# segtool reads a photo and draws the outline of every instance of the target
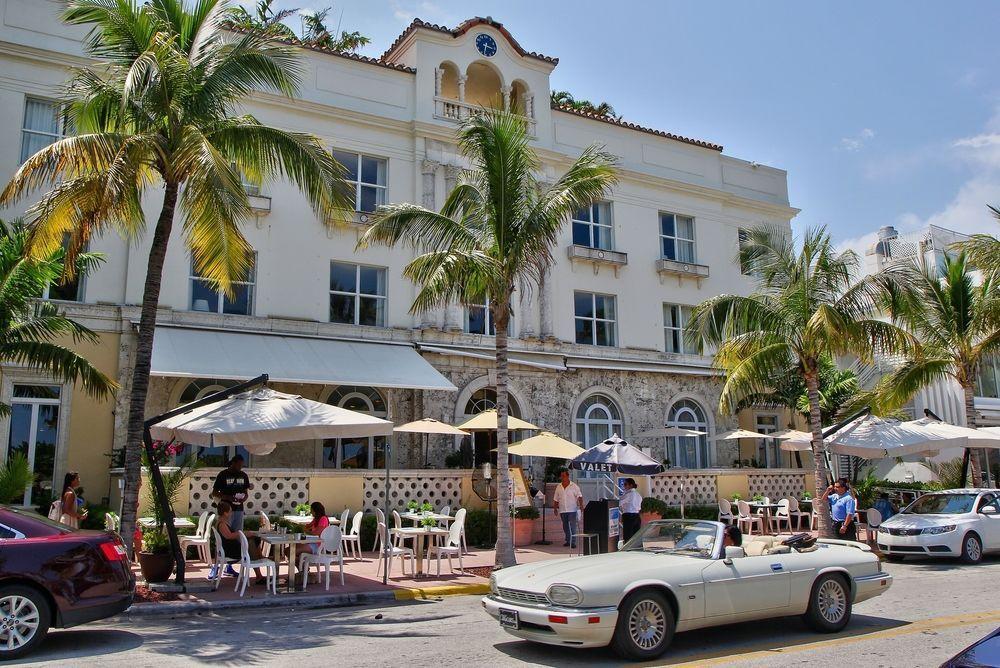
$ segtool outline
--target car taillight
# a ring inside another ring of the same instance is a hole
[[[99,547],[105,558],[109,561],[113,562],[126,560],[127,556],[124,546],[116,541],[112,542],[104,542],[99,544]]]

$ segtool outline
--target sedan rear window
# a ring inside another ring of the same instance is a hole
[[[53,521],[32,511],[8,506],[0,506],[0,523],[23,534],[28,538],[41,537],[66,534],[75,530]]]
[[[958,514],[971,512],[977,496],[973,494],[929,494],[919,498],[903,511],[904,514]]]

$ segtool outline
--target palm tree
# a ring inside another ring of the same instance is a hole
[[[78,135],[54,142],[25,161],[0,196],[2,206],[44,188],[46,192],[27,211],[32,227],[31,253],[38,257],[52,252],[68,235],[71,256],[96,234],[115,231],[132,241],[148,232],[142,208],[143,197],[156,191],[162,203],[152,231],[131,382],[126,444],[123,538],[131,544],[140,473],[140,451],[154,331],[164,258],[178,210],[196,270],[229,292],[232,278],[245,274],[251,264],[251,249],[239,229],[252,215],[241,175],[255,184],[278,176],[289,180],[303,190],[314,210],[327,222],[334,207],[346,210],[339,167],[317,137],[263,125],[250,115],[236,116],[234,110],[256,90],[265,89],[291,97],[296,94],[302,74],[293,47],[272,43],[256,32],[225,40],[223,24],[231,9],[227,0],[197,0],[191,7],[182,0],[69,0],[63,18],[67,23],[91,27],[85,50],[102,64],[75,71],[68,87],[67,113]]]
[[[940,267],[920,269],[911,265],[899,277],[914,290],[914,298],[902,302],[894,309],[897,319],[919,339],[920,344],[894,372],[882,379],[877,389],[889,405],[904,405],[916,391],[939,380],[951,378],[962,388],[967,426],[976,427],[974,400],[978,370],[983,360],[1000,351],[1000,289],[995,278],[986,275],[977,287],[965,253],[961,252],[955,257],[946,256]],[[977,451],[971,458],[974,485],[981,485],[981,467]]]
[[[969,240],[956,244],[957,249],[965,252],[970,265],[994,277],[1000,277],[1000,240],[995,236],[984,234],[974,234]],[[1000,220],[1000,207],[987,205],[995,219]]]
[[[498,426],[497,443],[499,509],[508,508],[508,327],[514,290],[529,290],[553,261],[551,250],[570,213],[600,199],[617,180],[613,156],[596,147],[589,147],[553,185],[543,189],[535,175],[540,163],[531,147],[522,116],[490,108],[470,117],[459,130],[457,143],[473,167],[465,171],[455,189],[447,197],[439,214],[410,203],[381,207],[375,222],[359,240],[358,248],[407,242],[422,252],[404,268],[404,275],[421,287],[410,312],[419,313],[451,303],[482,304],[487,298],[495,316]],[[497,566],[515,564],[508,512],[498,512]]]
[[[588,100],[582,99],[578,100],[570,93],[566,91],[550,91],[550,100],[552,104],[558,107],[568,107],[575,110],[595,115],[607,117],[616,120],[621,120],[621,116],[617,115],[613,106],[606,102],[602,102],[596,105]]]
[[[326,19],[332,8],[328,7],[318,11],[307,11],[302,13],[303,29],[302,42],[308,45],[338,51],[352,53],[370,43],[370,38],[357,31],[349,32],[344,31],[337,35],[326,26]]]
[[[47,288],[68,275],[85,274],[102,260],[93,254],[80,254],[69,271],[65,271],[64,253],[61,247],[43,258],[33,259],[27,254],[28,230],[18,222],[8,225],[0,221],[0,365],[10,364],[44,372],[65,382],[80,382],[82,388],[94,397],[105,398],[117,388],[117,384],[89,363],[86,359],[63,344],[68,339],[77,342],[97,343],[99,338],[95,332],[68,318],[51,302],[37,300]],[[10,415],[10,406],[0,402],[0,418]]]
[[[875,317],[886,299],[892,297],[894,285],[881,274],[851,281],[860,261],[854,251],[836,252],[829,234],[822,228],[807,231],[800,250],[796,252],[789,234],[775,226],[761,226],[750,231],[737,260],[761,279],[757,289],[749,296],[723,294],[706,300],[694,310],[687,334],[702,350],[717,345],[716,364],[727,372],[720,399],[720,411],[729,414],[744,396],[769,391],[776,376],[791,369],[802,379],[807,393],[814,465],[814,486],[817,499],[827,484],[823,447],[820,378],[822,360],[850,353],[869,360],[875,351],[907,349],[910,339],[902,329]],[[819,529],[822,535],[831,535],[829,508],[819,504]]]
[[[279,10],[273,9],[274,0],[259,0],[252,13],[240,5],[234,6],[228,19],[234,27],[248,31],[257,31],[263,34],[281,39],[296,39],[295,33],[284,21],[299,12],[298,8],[290,8]]]

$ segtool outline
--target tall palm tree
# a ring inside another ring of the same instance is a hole
[[[919,339],[920,344],[895,371],[879,382],[878,390],[889,405],[903,405],[921,388],[940,380],[951,378],[962,388],[967,426],[976,427],[974,400],[978,370],[984,358],[1000,352],[1000,284],[988,274],[977,287],[965,252],[960,252],[956,257],[946,256],[937,269],[909,266],[899,278],[913,288],[915,298],[904,301],[895,309],[897,319]],[[981,485],[981,467],[977,451],[971,458],[974,485]]]
[[[326,25],[331,6],[318,11],[306,11],[302,13],[303,29],[302,41],[306,44],[313,46],[351,53],[355,52],[370,43],[370,38],[357,31],[350,32],[344,31],[337,35],[339,27],[332,31]]]
[[[253,117],[234,111],[257,90],[269,90],[291,97],[297,93],[302,72],[292,47],[269,43],[266,37],[255,33],[224,40],[223,23],[231,9],[227,0],[147,0],[69,0],[63,18],[67,23],[91,27],[85,48],[100,64],[75,71],[68,87],[67,112],[77,135],[54,142],[25,161],[0,196],[2,206],[39,190],[45,191],[26,213],[32,226],[32,254],[50,254],[68,235],[70,256],[84,248],[91,236],[113,230],[132,241],[148,232],[142,206],[145,196],[155,194],[161,208],[152,230],[131,383],[126,443],[124,507],[121,536],[131,544],[140,475],[140,451],[153,339],[163,264],[176,215],[180,213],[185,239],[197,270],[225,291],[231,291],[231,278],[245,274],[251,263],[251,249],[239,229],[252,216],[241,175],[255,184],[277,176],[287,179],[302,189],[316,213],[328,222],[334,206],[346,210],[339,167],[317,137],[263,125]]]
[[[411,203],[382,206],[375,222],[359,240],[358,248],[406,242],[422,252],[404,268],[404,275],[421,287],[410,310],[415,314],[451,303],[482,304],[487,298],[495,316],[498,426],[497,441],[498,479],[498,532],[495,563],[501,567],[515,564],[508,508],[508,329],[514,290],[530,290],[553,261],[552,252],[560,230],[572,212],[601,199],[617,179],[613,156],[594,146],[587,149],[552,186],[542,188],[535,175],[540,163],[531,147],[522,116],[490,108],[470,117],[458,132],[459,147],[472,166],[464,172],[438,214]]]
[[[716,364],[727,372],[720,400],[720,411],[729,414],[744,396],[770,391],[774,377],[791,369],[802,379],[807,393],[814,465],[814,486],[817,499],[827,484],[823,446],[820,374],[823,359],[850,353],[869,360],[875,351],[908,349],[910,337],[895,325],[876,318],[885,301],[893,296],[894,285],[880,274],[852,281],[860,260],[854,251],[837,252],[826,229],[807,230],[800,250],[796,251],[790,236],[777,226],[761,226],[750,231],[737,260],[761,278],[757,289],[749,296],[723,294],[706,300],[694,310],[687,334],[702,350],[717,345]],[[829,508],[819,504],[819,529],[822,535],[831,535]]]
[[[102,260],[93,254],[79,254],[74,266],[65,272],[64,254],[61,248],[39,258],[32,258],[27,255],[28,230],[18,222],[8,225],[0,221],[0,365],[10,364],[44,372],[66,382],[79,382],[84,390],[98,398],[106,397],[117,388],[116,383],[93,366],[83,357],[63,344],[67,341],[95,343],[100,339],[96,333],[67,317],[51,302],[37,300],[47,288],[66,276],[85,274]],[[0,418],[10,414],[10,406],[0,402]]]
[[[965,252],[970,265],[994,277],[1000,277],[1000,239],[993,235],[985,234],[975,234],[968,240],[955,245],[958,249]],[[995,219],[1000,220],[1000,206],[987,205]]]
[[[255,6],[252,13],[241,5],[234,6],[228,20],[236,27],[244,30],[257,31],[275,37],[283,39],[297,39],[294,31],[284,21],[298,13],[298,8],[289,8],[278,10],[273,7],[275,0],[259,0]]]

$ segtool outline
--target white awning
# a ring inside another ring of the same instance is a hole
[[[456,387],[430,364],[409,344],[378,343],[299,336],[174,327],[156,327],[154,338],[151,373],[159,376],[245,380],[267,372],[271,381],[451,391],[457,391]]]

